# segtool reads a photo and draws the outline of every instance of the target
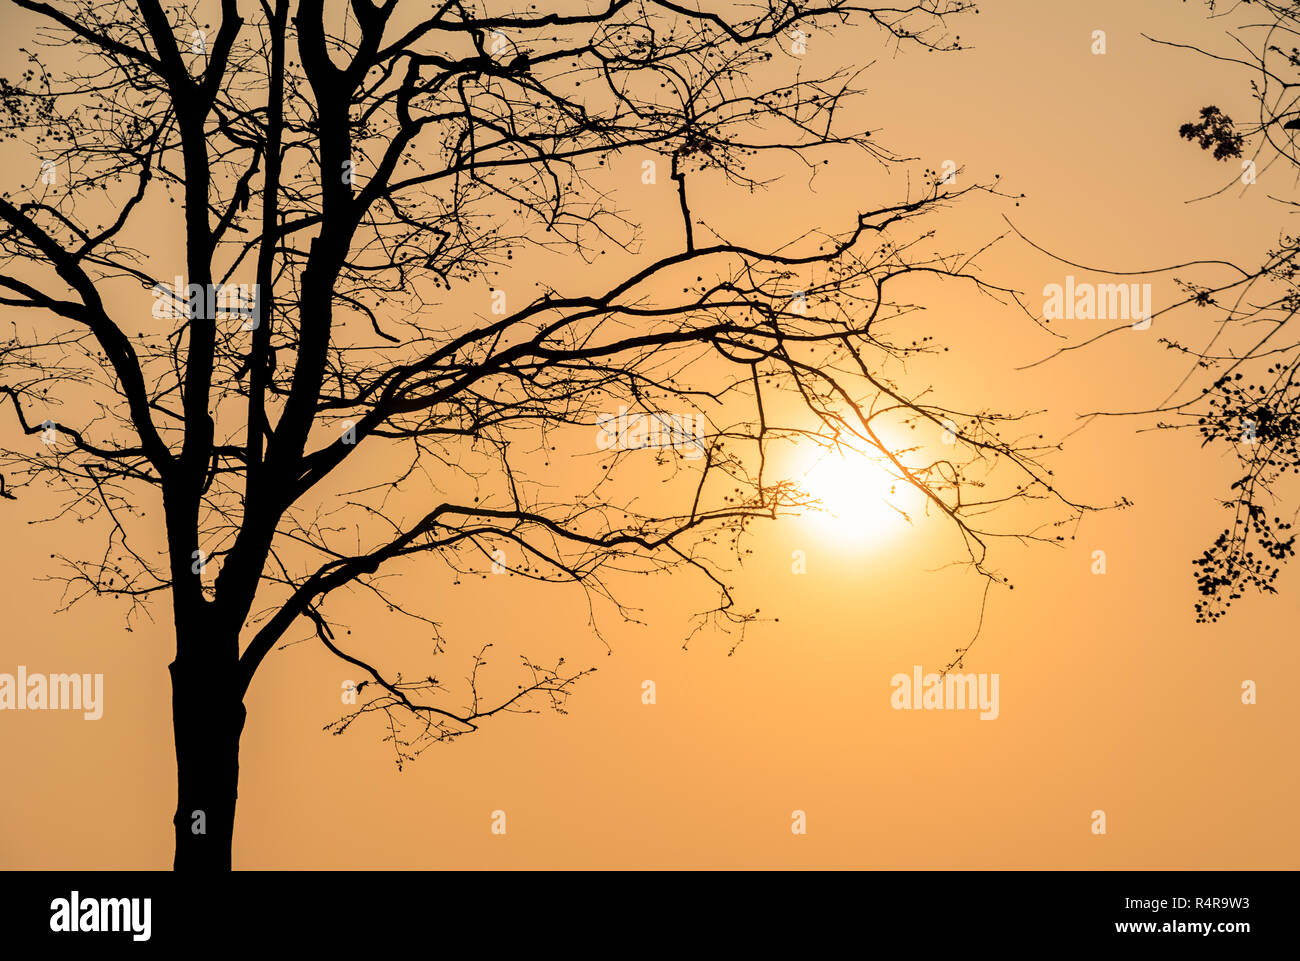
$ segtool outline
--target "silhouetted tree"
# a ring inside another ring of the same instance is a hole
[[[1241,467],[1223,502],[1232,519],[1194,563],[1201,600],[1196,605],[1198,622],[1216,621],[1247,588],[1272,594],[1284,562],[1295,554],[1294,501],[1295,489],[1286,476],[1300,474],[1300,342],[1295,319],[1300,300],[1296,282],[1300,237],[1284,230],[1258,265],[1200,264],[1198,273],[1229,271],[1226,282],[1182,282],[1186,297],[1170,309],[1210,310],[1213,324],[1204,341],[1194,342],[1192,333],[1165,336],[1162,343],[1193,358],[1194,368],[1161,412],[1177,416],[1162,427],[1195,429],[1209,449],[1231,451]],[[1300,127],[1300,101],[1296,92],[1300,76],[1300,3],[1257,0],[1244,5],[1207,5],[1214,16],[1228,17],[1230,43],[1222,50],[1188,49],[1247,68],[1256,115],[1240,124],[1214,104],[1202,107],[1197,118],[1180,126],[1178,134],[1233,167],[1232,178],[1215,193],[1266,189],[1286,213],[1298,203],[1293,190],[1300,164],[1294,132]]]
[[[378,598],[377,610],[426,621],[441,653],[436,623],[377,578],[418,554],[437,557],[453,579],[491,563],[496,545],[514,545],[516,576],[576,584],[617,607],[609,572],[688,567],[714,585],[718,600],[699,626],[741,630],[756,614],[735,603],[723,572],[746,525],[808,504],[796,484],[768,476],[764,453],[779,438],[871,451],[962,531],[971,563],[985,577],[990,506],[1027,498],[1055,499],[1074,515],[1036,459],[1049,445],[1002,439],[1012,415],[946,409],[923,388],[909,392],[886,372],[892,361],[937,349],[928,338],[891,333],[915,308],[888,296],[903,277],[955,277],[998,299],[1006,293],[973,275],[969,257],[920,254],[934,212],[987,185],[944,186],[932,171],[904,195],[819,228],[807,224],[774,249],[731,238],[696,212],[704,191],[753,205],[790,165],[899,161],[864,130],[842,129],[843,104],[860,93],[861,68],[799,58],[800,46],[846,27],[892,45],[949,50],[945,19],[970,5],[940,0],[881,5],[840,0],[779,0],[710,12],[661,0],[574,3],[570,12],[488,11],[473,3],[401,4],[222,0],[215,27],[196,8],[120,2],[12,0],[42,25],[22,77],[0,81],[11,151],[43,161],[33,185],[0,198],[0,304],[25,309],[4,344],[3,390],[26,442],[3,453],[8,498],[41,479],[68,492],[67,513],[104,522],[108,543],[91,557],[67,557],[70,599],[104,594],[131,601],[130,618],[155,594],[169,595],[177,647],[171,669],[178,780],[176,868],[228,869],[246,691],[267,655],[300,628],[366,676],[341,728],[372,712],[383,716],[399,761],[502,712],[563,705],[583,671],[523,658],[518,688],[492,698],[478,689],[482,655],[475,657],[462,707],[428,670],[394,672],[381,664],[376,624],[343,637],[324,604],[341,588]],[[670,236],[642,231],[614,206],[622,185],[652,175],[663,164],[676,197]],[[597,416],[622,406],[665,427],[654,450],[593,447]],[[888,448],[877,429],[892,419],[949,431],[958,442],[935,457]],[[556,494],[554,469],[580,436],[585,489]],[[523,253],[545,278],[530,297],[492,279],[506,266],[525,271]],[[700,435],[682,436],[668,406],[708,414]],[[989,470],[1001,463],[1015,476],[993,489]]]

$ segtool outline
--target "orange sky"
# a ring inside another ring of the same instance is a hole
[[[890,677],[940,669],[975,630],[982,581],[952,563],[961,548],[948,526],[922,517],[910,530],[886,523],[868,536],[812,516],[758,526],[735,585],[780,623],[758,624],[740,647],[705,633],[681,649],[701,586],[673,576],[630,584],[646,626],[624,625],[608,610],[600,621],[612,654],[591,633],[580,593],[505,577],[453,580],[429,561],[403,569],[454,642],[441,674],[462,677],[465,652],[492,641],[491,676],[510,684],[518,652],[600,669],[577,687],[566,714],[492,718],[477,734],[431,749],[399,773],[379,724],[362,722],[338,738],[321,729],[340,715],[339,684],[356,674],[308,640],[272,654],[249,691],[234,858],[237,868],[770,868],[1289,868],[1300,853],[1294,810],[1300,702],[1287,687],[1300,668],[1293,632],[1300,578],[1285,571],[1279,597],[1251,597],[1215,626],[1194,624],[1192,559],[1216,536],[1231,462],[1188,436],[1136,431],[1150,422],[1116,417],[1089,422],[1050,463],[1068,494],[1094,504],[1129,498],[1135,507],[1088,516],[1063,549],[998,542],[992,560],[1016,588],[995,591],[964,670],[1000,675],[1000,716],[988,722],[967,711],[893,711]],[[878,64],[868,71],[861,118],[891,147],[934,169],[947,159],[1026,197],[1017,205],[979,200],[953,219],[939,246],[970,251],[1004,230],[1003,212],[1030,238],[1080,263],[1136,269],[1212,257],[1252,262],[1287,224],[1273,196],[1295,190],[1280,169],[1254,187],[1190,205],[1233,175],[1175,133],[1205,103],[1246,114],[1243,74],[1139,36],[1213,44],[1222,32],[1195,2],[1110,0],[1086,5],[990,0],[957,31],[974,49],[955,55],[883,52],[869,33],[832,42]],[[117,606],[87,602],[63,614],[51,554],[72,553],[88,534],[75,523],[31,524],[44,494],[0,506],[7,619],[0,635],[0,671],[103,672],[104,718],[38,711],[0,713],[0,755],[11,775],[0,797],[0,866],[7,868],[168,868],[175,792],[168,677],[172,648],[166,604],[128,633]],[[1179,382],[1185,367],[1156,344],[1162,322],[1025,371],[1057,345],[1026,318],[952,285],[917,294],[930,309],[913,323],[952,349],[907,369],[910,383],[936,383],[948,404],[1046,409],[1039,428],[1051,438],[1076,430],[1080,413],[1154,406]],[[699,211],[736,232],[786,234],[842,216],[846,199],[902,186],[906,174],[840,165],[821,172],[812,195],[797,176],[755,204],[712,194]],[[1037,296],[1071,272],[1010,237],[985,259],[987,276]],[[654,196],[627,164],[627,204],[651,221],[669,195]],[[419,633],[385,623],[370,642],[383,654],[420,649]],[[23,34],[7,28],[1,63],[9,71]],[[1107,31],[1107,55],[1089,53],[1094,29]],[[808,834],[791,834],[793,810],[807,812]],[[491,834],[492,811],[506,811],[508,834]],[[1241,704],[1241,683],[1257,682],[1258,704]],[[1107,835],[1092,834],[1090,813],[1106,811]],[[1091,573],[1093,551],[1107,552],[1107,574]],[[657,704],[640,700],[645,679],[656,681]],[[791,573],[792,552],[804,551],[806,574]],[[359,642],[368,626],[360,611],[350,624]],[[555,464],[560,479],[580,467]]]

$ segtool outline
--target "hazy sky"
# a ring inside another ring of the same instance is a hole
[[[600,669],[577,687],[566,715],[506,716],[397,770],[381,724],[362,722],[338,738],[321,729],[340,715],[340,684],[352,675],[312,641],[290,646],[267,659],[249,692],[234,853],[236,867],[409,868],[472,867],[1294,868],[1300,846],[1294,815],[1300,702],[1286,686],[1300,676],[1294,633],[1300,577],[1285,571],[1279,597],[1250,597],[1216,626],[1195,625],[1192,559],[1215,538],[1232,461],[1137,418],[1091,420],[1050,464],[1075,500],[1135,505],[1087,517],[1061,549],[998,542],[991,560],[1016,587],[994,591],[965,671],[999,676],[999,717],[984,722],[972,711],[893,710],[890,678],[941,669],[974,632],[983,582],[962,567],[952,530],[922,516],[911,529],[882,515],[849,525],[811,516],[758,526],[735,584],[780,623],[758,624],[731,656],[731,640],[703,634],[681,649],[701,586],[671,577],[633,585],[646,627],[601,617],[612,654],[592,635],[581,593],[494,576],[459,583],[433,565],[408,571],[456,644],[441,674],[462,677],[465,651],[493,642],[492,669],[508,682],[520,652]],[[737,230],[793,233],[843,216],[845,198],[903,186],[906,175],[951,159],[981,181],[997,174],[1016,203],[978,201],[954,217],[941,245],[969,252],[1007,230],[1004,213],[1032,240],[1083,264],[1132,270],[1214,257],[1252,262],[1288,223],[1266,194],[1292,196],[1296,185],[1280,170],[1207,202],[1187,203],[1227,183],[1235,171],[1177,138],[1177,127],[1208,103],[1247,113],[1245,75],[1142,37],[1219,45],[1223,34],[1200,4],[1166,0],[1074,4],[989,0],[957,30],[971,49],[957,54],[888,51],[870,30],[825,41],[868,62],[868,95],[856,108],[883,143],[919,161],[889,175],[841,164],[819,174],[813,194],[798,177],[745,205],[715,194],[710,214]],[[169,867],[175,786],[168,671],[173,643],[166,604],[128,633],[117,606],[88,602],[63,613],[52,553],[73,553],[89,534],[75,523],[28,524],[41,494],[0,504],[7,620],[0,634],[0,671],[103,672],[106,697],[101,721],[54,711],[0,713],[0,756],[9,775],[0,797],[0,867]],[[1022,315],[954,287],[929,290],[915,325],[952,349],[906,375],[939,386],[951,403],[1042,409],[1041,430],[1051,438],[1075,431],[1084,412],[1153,407],[1179,383],[1186,364],[1158,345],[1162,322],[1024,371],[1060,344]],[[1044,284],[1107,278],[1067,269],[1009,236],[988,254],[983,270],[1040,308]],[[6,28],[2,65],[11,70],[23,32]],[[1080,339],[1099,325],[1062,322],[1061,333]],[[1242,681],[1257,682],[1258,704],[1242,705]],[[1107,54],[1091,54],[1093,30],[1106,31]],[[806,811],[807,835],[791,833],[793,811]],[[508,815],[505,836],[490,833],[494,810]],[[658,703],[642,704],[642,681],[655,681]],[[1106,811],[1106,835],[1093,834],[1093,811]],[[1106,551],[1106,574],[1093,574],[1096,550]],[[794,551],[806,557],[806,574],[791,571]],[[415,632],[375,644],[419,643]],[[1173,289],[1156,281],[1157,309]],[[628,164],[629,194],[642,189]]]

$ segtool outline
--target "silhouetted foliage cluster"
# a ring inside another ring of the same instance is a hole
[[[1283,561],[1295,554],[1293,524],[1270,512],[1261,501],[1285,473],[1300,473],[1300,419],[1297,415],[1297,387],[1288,376],[1283,384],[1242,384],[1241,372],[1220,378],[1208,393],[1209,412],[1197,421],[1204,443],[1219,442],[1235,443],[1244,472],[1229,488],[1234,497],[1224,503],[1233,513],[1233,523],[1222,531],[1211,548],[1194,560],[1198,589],[1205,599],[1195,604],[1198,622],[1217,621],[1246,586],[1271,594]],[[1289,373],[1280,366],[1269,367],[1266,373],[1273,376]]]
[[[1213,148],[1213,156],[1217,161],[1242,156],[1244,137],[1234,130],[1233,121],[1216,106],[1206,106],[1200,110],[1200,123],[1185,123],[1179,129],[1179,133],[1182,138],[1198,143],[1203,150]]]
[[[1211,546],[1193,561],[1200,599],[1195,606],[1198,622],[1216,622],[1248,587],[1272,594],[1283,563],[1295,553],[1294,515],[1288,522],[1283,507],[1296,492],[1284,483],[1289,475],[1300,474],[1297,437],[1300,432],[1300,339],[1293,332],[1300,299],[1297,277],[1300,261],[1300,237],[1284,235],[1259,263],[1243,267],[1217,259],[1204,265],[1209,269],[1231,268],[1228,281],[1203,287],[1184,283],[1187,304],[1216,309],[1216,325],[1209,340],[1193,347],[1169,335],[1166,344],[1195,358],[1196,372],[1210,372],[1214,382],[1190,398],[1161,408],[1188,418],[1185,425],[1198,429],[1204,445],[1228,451],[1242,466],[1222,503],[1233,516]],[[1179,136],[1209,151],[1217,161],[1240,160],[1240,167],[1217,193],[1264,189],[1254,185],[1269,173],[1269,196],[1291,209],[1296,200],[1278,194],[1288,183],[1287,165],[1300,172],[1295,133],[1300,127],[1292,91],[1300,77],[1300,3],[1259,0],[1220,11],[1208,4],[1213,16],[1239,16],[1231,30],[1232,45],[1224,51],[1200,51],[1221,62],[1235,63],[1251,73],[1249,93],[1259,116],[1237,121],[1215,105],[1202,107],[1198,121],[1181,125]]]

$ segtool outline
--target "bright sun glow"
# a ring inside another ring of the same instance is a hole
[[[848,535],[867,534],[878,535],[902,526],[905,522],[899,512],[889,505],[896,486],[894,478],[876,461],[863,455],[851,454],[845,457],[833,451],[822,455],[799,481],[799,485],[812,497],[820,501],[817,515]]]

